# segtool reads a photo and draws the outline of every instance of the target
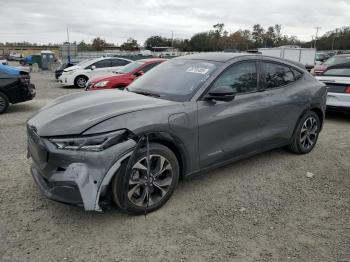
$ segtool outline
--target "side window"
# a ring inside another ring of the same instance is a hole
[[[130,63],[129,61],[121,59],[112,59],[112,67],[120,66],[124,66]]]
[[[160,64],[160,62],[158,63],[149,64],[143,67],[140,71],[143,71],[145,73],[153,68],[159,64]]]
[[[241,62],[243,63],[236,64],[227,69],[227,70],[217,78],[212,86],[214,88],[221,86],[230,86],[233,90],[235,92],[239,93],[243,93],[252,92],[257,90],[257,70],[255,62]]]
[[[102,60],[95,63],[93,65],[97,67],[95,68],[100,68],[111,67],[111,60],[109,59],[104,59],[106,60]],[[90,67],[91,69],[91,66]]]
[[[294,75],[290,68],[286,66],[279,64],[274,63],[262,62],[261,65],[261,79],[264,84],[264,87],[267,89],[275,88],[283,86],[295,81],[294,79]]]
[[[302,78],[303,75],[304,74],[299,71],[294,69],[292,69],[293,73],[294,73],[294,77],[295,81],[296,81]]]

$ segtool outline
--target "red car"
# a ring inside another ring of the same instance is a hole
[[[131,83],[138,77],[142,75],[164,61],[167,61],[167,59],[152,58],[150,59],[143,59],[135,61],[123,67],[113,74],[105,75],[91,79],[87,85],[85,90],[88,91],[106,89],[111,89],[115,88],[119,89],[123,89]]]

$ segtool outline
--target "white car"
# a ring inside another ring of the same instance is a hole
[[[133,61],[131,60],[122,58],[114,57],[102,57],[104,58],[88,59],[81,62],[76,65],[64,69],[62,74],[59,78],[59,82],[64,86],[75,86],[80,88],[84,88],[86,84],[89,79],[98,76],[106,74],[111,73]]]
[[[0,57],[0,64],[4,65],[8,65],[8,63],[6,59],[1,59]]]
[[[346,63],[344,64],[340,64],[329,67],[325,70],[321,76],[317,76],[316,78],[327,85],[327,109],[330,110],[334,109],[344,111],[350,114],[350,63]]]

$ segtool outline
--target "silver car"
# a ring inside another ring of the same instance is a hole
[[[56,201],[82,206],[87,210],[100,211],[112,198],[121,210],[135,214],[142,214],[156,210],[166,203],[174,191],[179,179],[203,172],[270,149],[287,146],[293,153],[308,154],[315,146],[323,124],[326,99],[326,87],[295,62],[254,54],[232,53],[203,53],[175,58],[161,64],[129,85],[126,91],[111,90],[77,93],[61,97],[44,107],[28,121],[28,155],[33,161],[31,171],[34,179],[43,194]]]
[[[350,63],[344,63],[346,64],[341,64],[329,67],[321,76],[315,77],[320,81],[326,84],[328,92],[326,106],[327,104],[327,110],[339,110],[344,111],[349,114],[350,110]]]

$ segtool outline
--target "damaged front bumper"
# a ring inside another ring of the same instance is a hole
[[[31,173],[35,182],[42,193],[50,199],[60,202],[79,206],[83,206],[86,211],[101,211],[100,203],[100,198],[105,195],[108,186],[112,178],[116,174],[122,163],[131,153],[137,143],[132,139],[128,139],[105,150],[100,152],[85,152],[65,150],[58,149],[46,139],[33,134],[28,134],[28,156],[33,159],[33,163],[31,167]]]

